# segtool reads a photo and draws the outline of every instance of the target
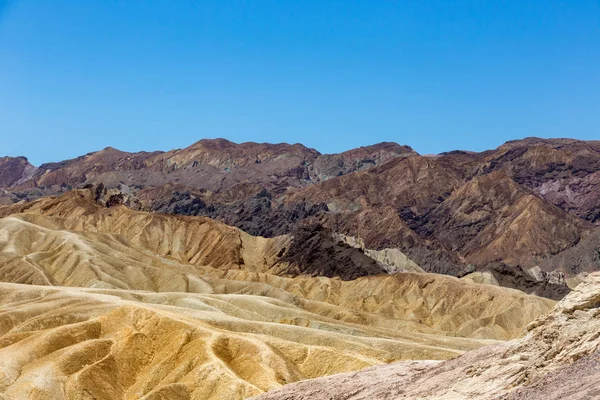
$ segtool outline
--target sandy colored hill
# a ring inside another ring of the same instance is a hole
[[[441,363],[421,362],[401,363],[375,367],[362,371],[300,382],[256,398],[262,400],[276,399],[295,400],[308,399],[315,400],[341,398],[348,400],[409,399],[560,399],[568,398],[587,399],[596,398],[600,390],[597,378],[597,355],[600,348],[600,320],[598,310],[600,302],[600,274],[594,273],[556,306],[552,312],[533,321],[527,328],[524,336],[515,340],[482,348],[465,354],[455,359]]]
[[[203,217],[184,217],[134,211],[122,206],[108,208],[98,205],[95,201],[91,190],[77,190],[56,198],[46,198],[25,204],[0,208],[0,215],[23,213],[50,217],[62,229],[91,233],[95,232],[118,235],[136,245],[160,255],[198,266],[209,266],[227,269],[240,268],[292,275],[303,274],[319,275],[351,279],[361,276],[385,273],[385,269],[374,260],[351,246],[341,245],[320,229],[303,233],[298,231],[296,236],[286,235],[270,239],[252,236],[240,230]]]
[[[235,228],[201,217],[184,217],[134,211],[122,206],[110,208],[100,207],[91,201],[89,191],[74,191],[63,196],[0,209],[6,216],[0,220],[0,277],[4,282],[157,291],[199,292],[224,293],[261,294],[300,304],[306,300],[326,303],[344,309],[339,318],[356,318],[355,311],[378,315],[386,320],[373,319],[370,324],[388,324],[399,329],[407,321],[459,336],[500,339],[514,338],[528,321],[546,311],[552,305],[551,301],[496,287],[466,284],[454,278],[428,274],[385,274],[348,281],[301,276],[301,269],[289,274],[296,266],[311,265],[311,258],[301,257],[296,264],[288,260],[288,253],[297,254],[289,237],[265,238],[251,236]]]
[[[53,228],[51,219],[28,214],[0,218],[0,281],[42,285],[178,292],[261,295],[289,302],[315,313],[345,321],[362,323],[375,327],[486,339],[507,339],[518,335],[525,324],[551,307],[551,301],[496,287],[466,284],[455,278],[426,274],[409,273],[362,278],[351,281],[335,279],[303,277],[288,278],[251,270],[251,263],[219,269],[175,260],[138,246],[112,234],[67,231]],[[26,221],[42,221],[45,227]]]
[[[298,380],[361,368],[398,359],[427,356],[441,358],[451,357],[461,351],[435,346],[422,335],[423,343],[383,335],[366,327],[338,322],[301,310],[291,304],[264,297],[244,295],[204,295],[123,291],[56,288],[2,283],[0,287],[0,392],[13,399],[209,399],[242,399]],[[463,339],[461,345],[468,349],[484,343]],[[285,321],[310,320],[311,327],[301,327]]]
[[[0,282],[0,300],[0,393],[14,399],[86,399],[243,399],[294,382],[402,360],[426,359],[445,360],[496,341],[516,337],[528,322],[549,310],[555,302],[513,290],[485,285],[470,284],[451,277],[420,273],[369,276],[348,281],[303,275],[291,278],[282,247],[291,248],[290,237],[259,238],[207,218],[171,216],[134,211],[122,206],[108,208],[97,206],[90,191],[74,191],[64,196],[1,208],[0,229]]]

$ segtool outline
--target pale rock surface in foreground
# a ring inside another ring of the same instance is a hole
[[[504,343],[490,346],[469,352],[455,359],[437,364],[430,364],[426,362],[404,362],[383,366],[378,366],[362,371],[294,383],[256,398],[256,400],[326,400],[431,399],[591,399],[600,397],[600,385],[598,369],[598,351],[600,347],[600,273],[593,273],[572,293],[559,303],[550,314],[538,318],[529,325],[523,337]]]

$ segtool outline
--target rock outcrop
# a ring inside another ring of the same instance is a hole
[[[544,271],[549,272],[558,271],[564,273],[571,285],[575,286],[583,280],[588,273],[600,270],[600,230],[595,230],[587,237],[582,240],[576,245],[561,252],[555,256],[542,262],[540,266]]]
[[[559,271],[545,272],[539,267],[535,267],[528,269],[524,269],[520,267],[509,266],[502,263],[489,263],[473,272],[468,274],[461,278],[462,280],[474,283],[488,284],[517,289],[526,293],[544,297],[556,300],[560,300],[564,297],[571,291],[563,273]]]
[[[337,154],[323,154],[316,159],[309,168],[309,174],[313,182],[318,182],[327,180],[354,172],[366,170],[381,165],[394,158],[418,155],[413,149],[408,146],[402,146],[396,143],[384,142],[374,145],[361,147]]]
[[[588,228],[584,222],[547,203],[519,185],[502,172],[493,172],[486,175],[476,177],[457,190],[438,207],[427,216],[427,221],[416,230],[428,237],[433,236],[444,245],[462,256],[467,263],[481,265],[500,260],[506,264],[528,268],[538,265],[538,261],[549,257],[578,243]]]
[[[527,138],[525,139],[508,142],[494,151],[483,153],[482,164],[478,167],[481,174],[496,170],[503,170],[512,176],[515,181],[529,188],[547,201],[574,215],[596,223],[600,217],[600,196],[598,196],[600,188],[600,141],[582,141],[570,139],[551,139]]]
[[[358,238],[347,236],[341,234],[333,233],[333,238],[352,247],[359,249],[366,255],[381,264],[387,273],[406,272],[424,272],[418,265],[409,259],[406,255],[396,248],[378,250],[368,249],[364,246],[364,242]]]

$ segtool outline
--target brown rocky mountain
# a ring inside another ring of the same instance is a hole
[[[336,212],[352,212],[376,205],[383,204],[389,205],[408,214],[423,215],[430,211],[454,190],[462,185],[462,179],[453,166],[440,159],[416,156],[397,158],[377,168],[329,180],[318,185],[314,185],[286,199],[287,204],[309,199],[313,202],[320,202],[327,203],[330,210]]]
[[[483,163],[478,166],[478,173],[485,173],[499,169],[503,170],[517,182],[529,188],[542,198],[566,211],[589,221],[597,222],[600,218],[600,141],[582,141],[570,139],[548,139],[529,138],[521,140],[509,142],[494,151],[482,153],[481,159]]]
[[[405,157],[413,155],[418,155],[414,150],[407,146],[402,146],[395,143],[387,142],[383,142],[375,145],[361,147],[337,154],[326,154],[319,156],[309,168],[309,173],[312,181],[317,182],[327,180],[339,176],[345,175],[352,172],[364,170],[380,165],[396,157]]]
[[[600,270],[600,230],[596,229],[587,237],[582,240],[576,245],[563,251],[555,256],[542,262],[540,266],[545,272],[557,271],[561,271],[569,278],[573,280],[573,285],[579,283],[588,273]]]
[[[233,143],[222,139],[202,140],[184,149],[166,152],[128,153],[109,148],[64,162],[45,164],[24,174],[23,161],[7,163],[11,171],[1,198],[4,203],[33,199],[85,186],[95,188],[97,200],[109,206],[122,203],[134,209],[175,214],[207,216],[237,227],[253,235],[272,237],[310,230],[321,224],[326,232],[358,238],[368,250],[397,249],[427,271],[462,276],[491,262],[499,262],[513,267],[530,268],[544,262],[547,270],[560,267],[547,260],[575,246],[594,230],[595,214],[599,208],[600,142],[586,142],[568,139],[528,139],[505,143],[497,149],[480,153],[456,151],[434,156],[420,156],[408,147],[390,143],[382,143],[331,155],[324,155],[298,144]],[[562,272],[574,269],[573,265],[560,265]]]
[[[418,264],[423,266],[429,271],[459,275],[461,270],[459,257],[451,252],[442,244],[419,236],[414,230],[422,217],[430,212],[463,183],[460,175],[453,166],[438,159],[416,156],[397,158],[379,167],[329,180],[320,184],[309,187],[286,198],[284,206],[288,208],[304,204],[325,204],[329,212],[323,223],[337,232],[347,235],[359,237],[364,241],[366,247],[375,249],[398,248],[405,252]]]
[[[463,257],[466,262],[476,265],[483,265],[495,261],[501,261],[509,265],[531,267],[539,264],[543,260],[578,243],[583,235],[590,229],[585,222],[544,201],[500,171],[495,171],[488,174],[475,177],[455,191],[441,204],[427,216],[427,222],[416,230],[427,237],[434,237],[440,242]]]
[[[41,165],[33,177],[12,190],[24,197],[33,198],[45,194],[54,194],[89,184],[102,183],[109,188],[120,184],[142,188],[153,188],[169,184],[199,191],[209,198],[213,196],[226,203],[258,194],[265,189],[274,194],[280,194],[294,187],[302,187],[312,182],[311,176],[317,181],[378,165],[390,159],[416,153],[408,147],[386,142],[334,155],[323,155],[300,144],[233,143],[223,139],[204,139],[184,149],[165,152],[151,152],[129,153],[109,148],[70,160]],[[10,187],[16,182],[10,182]]]
[[[28,188],[36,188],[54,190],[67,187],[74,187],[96,179],[106,180],[108,185],[129,171],[139,170],[145,167],[144,160],[150,157],[153,153],[139,153],[133,154],[120,151],[109,147],[100,151],[88,154],[74,159],[57,162],[42,164],[31,178],[15,188],[15,191],[24,190]]]
[[[30,178],[34,173],[36,168],[30,164],[25,157],[0,157],[0,189],[4,189],[9,188],[17,184]]]
[[[28,160],[24,157],[0,157],[0,204],[9,204],[19,200],[19,198],[9,191],[6,190],[21,182],[29,179],[35,172],[36,168],[28,162]]]

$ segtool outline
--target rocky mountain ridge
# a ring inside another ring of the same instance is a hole
[[[0,236],[0,398],[78,398],[82,393],[100,399],[243,399],[262,394],[265,399],[363,399],[406,398],[459,399],[586,398],[597,392],[599,276],[597,259],[599,230],[593,217],[596,142],[528,139],[482,153],[456,151],[433,156],[420,156],[409,148],[388,142],[327,157],[302,145],[236,144],[223,140],[200,141],[186,149],[151,153],[126,153],[110,148],[71,160],[32,168],[24,158],[4,159]],[[563,382],[575,378],[578,385]]]
[[[240,228],[253,235],[273,237],[319,225],[335,234],[357,238],[370,250],[396,249],[426,271],[462,276],[497,261],[511,267],[527,269],[543,264],[546,271],[559,270],[572,280],[574,270],[594,271],[597,265],[590,261],[583,267],[574,267],[576,257],[558,255],[575,248],[596,230],[596,214],[600,206],[600,141],[587,142],[568,139],[548,139],[526,138],[482,153],[455,151],[433,156],[421,156],[408,147],[390,143],[382,143],[327,156],[301,145],[248,143],[236,144],[223,139],[202,140],[184,149],[165,152],[126,153],[110,148],[71,160],[43,165],[36,169],[25,168],[24,160],[5,162],[3,176],[1,201],[6,203],[29,200],[82,187],[101,188],[96,199],[107,205],[124,204],[133,209],[177,214],[206,216]],[[568,264],[551,262],[554,257],[567,260]]]

